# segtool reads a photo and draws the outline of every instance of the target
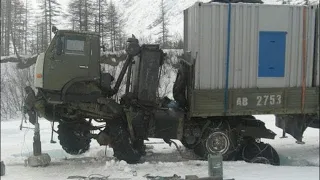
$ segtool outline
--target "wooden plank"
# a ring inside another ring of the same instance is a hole
[[[301,103],[301,88],[251,88],[249,89],[233,89],[229,90],[229,109],[227,115],[240,115],[263,114],[302,114]],[[224,90],[193,90],[191,94],[191,113],[190,111],[191,116],[203,117],[210,116],[220,116],[224,115]],[[306,88],[306,92],[304,113],[319,113],[319,87]]]

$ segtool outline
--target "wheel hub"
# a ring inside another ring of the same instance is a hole
[[[223,132],[222,132],[216,131],[218,132],[214,132],[209,135],[206,141],[206,147],[209,153],[210,153],[214,154],[220,152],[218,153],[224,154],[227,152],[230,146],[230,141],[228,135],[227,135]]]

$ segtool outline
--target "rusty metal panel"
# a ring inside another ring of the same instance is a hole
[[[283,87],[302,87],[302,68],[303,58],[302,53],[303,45],[303,8],[306,8],[305,22],[306,24],[306,50],[307,54],[306,69],[306,86],[311,88],[312,82],[314,52],[314,36],[315,8],[312,6],[275,5],[257,4],[241,4],[236,3],[231,5],[230,55],[229,74],[229,89],[242,88],[254,88],[258,87],[262,88]],[[188,45],[185,51],[191,51],[192,58],[196,60],[195,65],[195,89],[223,89],[225,84],[227,37],[228,31],[227,27],[228,17],[228,4],[222,3],[196,3],[188,9],[186,21],[188,22],[185,32],[188,36],[186,44]],[[272,77],[264,78],[258,77],[259,59],[259,31],[278,32],[286,32],[285,55],[284,77]]]

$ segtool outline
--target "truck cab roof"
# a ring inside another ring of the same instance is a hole
[[[89,35],[96,36],[100,36],[99,33],[94,32],[90,31],[86,31],[74,30],[59,30],[58,29],[57,34],[62,34],[69,33],[74,34]]]

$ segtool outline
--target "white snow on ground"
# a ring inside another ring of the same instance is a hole
[[[208,176],[207,162],[203,161],[195,160],[191,152],[181,147],[183,151],[183,157],[189,156],[190,160],[182,158],[174,146],[170,147],[161,140],[157,139],[153,139],[146,141],[148,150],[147,156],[142,159],[144,163],[133,165],[129,165],[123,161],[119,162],[112,157],[113,152],[112,149],[99,146],[95,140],[92,141],[90,150],[85,154],[78,156],[73,156],[69,155],[63,151],[58,142],[55,144],[50,144],[50,123],[43,119],[40,120],[41,132],[42,150],[50,155],[52,159],[51,165],[45,167],[33,168],[24,165],[24,161],[28,155],[32,155],[32,141],[33,131],[24,129],[19,131],[20,120],[6,121],[1,121],[1,160],[5,161],[6,169],[6,175],[0,178],[3,180],[33,180],[37,179],[46,180],[62,180],[68,177],[78,175],[87,177],[91,174],[101,174],[110,178],[115,178],[144,179],[146,174],[153,175],[171,176],[177,174],[183,178],[187,175],[193,174],[202,177]],[[235,178],[235,180],[256,180],[260,179],[267,180],[319,180],[319,130],[311,128],[307,129],[304,136],[305,145],[296,144],[294,139],[290,136],[286,139],[280,139],[282,131],[274,125],[274,115],[261,115],[256,117],[263,120],[269,128],[279,135],[273,140],[262,140],[271,144],[279,153],[281,160],[281,166],[274,166],[258,164],[250,164],[242,161],[234,162],[224,162],[224,178]],[[53,138],[58,141],[56,133]],[[176,141],[180,146],[180,142]]]

